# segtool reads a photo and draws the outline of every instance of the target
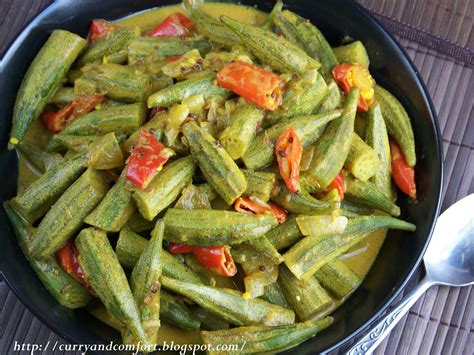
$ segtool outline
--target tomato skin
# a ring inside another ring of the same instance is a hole
[[[59,262],[65,271],[73,277],[80,282],[85,285],[86,284],[82,270],[78,262],[78,253],[74,243],[74,239],[70,239],[62,248],[57,251],[57,257]]]
[[[336,189],[341,199],[341,202],[344,198],[345,186],[344,176],[342,172],[342,170],[331,183],[328,187],[328,190],[332,189]]]
[[[172,254],[182,254],[189,253],[193,251],[193,247],[188,245],[176,242],[169,242],[169,247],[168,251]]]
[[[152,37],[169,36],[189,36],[194,26],[193,21],[181,13],[177,12],[170,15],[154,29],[148,34]]]
[[[230,247],[226,245],[222,246],[212,247],[193,247],[193,253],[198,261],[204,266],[214,272],[220,275],[227,277],[232,277],[237,273],[237,269],[230,253]]]
[[[283,209],[278,205],[275,203],[270,201],[268,204],[270,206],[271,212],[276,218],[279,224],[280,224],[286,221],[287,217],[287,214],[284,209]]]
[[[145,188],[156,174],[168,160],[171,155],[167,153],[164,145],[151,133],[147,130],[142,128],[137,141],[127,162],[125,177],[136,186],[141,189]]]
[[[373,91],[374,82],[367,68],[359,64],[345,63],[334,66],[332,71],[332,75],[345,94],[348,94],[352,87],[356,86],[360,87],[361,91],[357,111],[360,112],[367,112],[369,107],[374,101],[374,89]],[[358,84],[354,78],[355,76],[363,81],[364,86]]]
[[[243,97],[258,106],[273,111],[282,103],[282,97],[283,87],[285,83],[281,77],[273,73],[251,64],[237,60],[221,68],[217,74],[218,85],[231,91]]]
[[[116,30],[119,27],[104,20],[96,19],[94,19],[91,24],[91,25],[88,37],[88,41],[90,44],[94,43],[100,39],[106,37],[109,32]]]
[[[416,190],[415,175],[414,168],[408,165],[406,161],[402,151],[396,142],[392,139],[390,139],[391,162],[392,168],[392,177],[397,187],[411,198],[416,200]]]
[[[275,153],[278,164],[280,175],[284,181],[288,189],[293,193],[299,192],[299,178],[300,164],[302,156],[302,144],[294,129],[289,127],[280,135],[275,144]]]
[[[58,111],[56,112],[47,111],[41,116],[41,120],[48,130],[54,133],[57,133],[61,131],[74,119],[91,111],[104,100],[104,95],[98,94],[92,94],[90,95],[84,95],[77,98]]]
[[[234,207],[236,211],[248,214],[264,214],[266,213],[274,215],[278,222],[278,223],[282,223],[286,220],[287,216],[286,212],[282,208],[276,204],[272,202],[266,203],[262,201],[258,201],[248,197],[239,197],[234,203]]]

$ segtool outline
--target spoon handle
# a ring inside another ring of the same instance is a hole
[[[389,312],[372,327],[369,332],[352,346],[346,353],[348,355],[357,355],[372,354],[375,349],[385,338],[395,326],[427,289],[433,285],[433,283],[425,277],[415,288],[405,295],[398,305],[393,310]]]

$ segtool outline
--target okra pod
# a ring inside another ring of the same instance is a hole
[[[333,321],[333,317],[328,317],[314,322],[309,321],[301,323],[273,327],[255,326],[233,328],[228,330],[210,331],[201,331],[204,344],[209,344],[213,350],[222,344],[235,344],[239,350],[244,353],[276,353],[293,347],[305,341],[331,325]],[[232,354],[235,352],[227,351],[214,351],[210,350],[208,354]]]
[[[368,68],[370,63],[369,57],[365,47],[361,41],[354,41],[354,42],[341,46],[333,48],[333,51],[339,63],[350,63],[359,64],[364,66]]]
[[[323,201],[315,198],[305,191],[303,190],[296,193],[293,193],[281,182],[273,189],[271,199],[281,206],[285,209],[293,213],[306,214],[328,214],[338,210],[340,205],[338,201]]]
[[[264,116],[264,110],[257,107],[250,102],[242,101],[231,116],[231,124],[220,134],[219,139],[224,149],[228,152],[232,159],[236,160],[243,156],[256,134],[258,128]]]
[[[247,187],[247,183],[244,176],[237,165],[217,141],[194,122],[190,122],[183,127],[183,133],[193,157],[197,162],[202,172],[206,179],[217,193],[222,197],[227,204],[232,204],[237,198],[243,194]]]
[[[298,241],[303,237],[297,223],[295,215],[290,215],[285,222],[275,227],[265,234],[265,236],[270,243],[278,250],[286,249]]]
[[[88,166],[98,170],[107,170],[122,167],[124,164],[124,159],[122,151],[119,144],[119,139],[126,139],[122,136],[117,138],[114,132],[110,132],[101,137],[99,137],[89,144],[87,153],[86,155]]]
[[[65,160],[50,169],[36,180],[23,192],[15,197],[11,202],[13,208],[26,220],[30,223],[33,223],[45,214],[61,195],[80,175],[85,170],[86,162],[84,155],[75,155],[75,156]]]
[[[56,105],[60,107],[63,107],[76,99],[76,97],[74,93],[74,89],[70,87],[66,87],[62,86],[57,89],[57,90],[51,99],[49,99],[48,103]]]
[[[269,259],[272,263],[276,264],[280,264],[283,260],[282,256],[269,240],[264,235],[257,238],[251,240],[247,242],[250,246],[262,256]]]
[[[304,148],[316,142],[321,134],[321,129],[329,122],[338,118],[342,115],[339,110],[329,112],[315,115],[297,117],[283,121],[258,134],[252,141],[242,159],[245,165],[249,169],[256,169],[261,168],[270,164],[274,161],[274,150],[275,142],[284,130],[291,127],[295,130]]]
[[[302,49],[274,33],[258,27],[243,23],[239,21],[226,16],[221,16],[221,21],[230,29],[239,36],[244,45],[251,50],[254,55],[264,63],[281,72],[286,73],[288,72],[297,74],[301,74],[311,68],[317,69],[321,66],[317,60],[308,56]]]
[[[56,299],[58,303],[65,307],[72,309],[83,307],[89,302],[91,296],[80,282],[76,280],[63,269],[54,256],[49,258],[44,261],[32,258],[29,251],[29,246],[31,243],[34,232],[34,228],[25,222],[23,218],[11,207],[9,202],[4,202],[3,206],[12,226],[23,253],[36,274],[50,294]]]
[[[126,180],[123,172],[119,179],[107,193],[96,208],[84,219],[84,222],[91,225],[109,232],[119,232],[136,210],[136,206],[133,201],[131,192],[125,188]]]
[[[343,200],[341,203],[341,214],[343,211],[347,212],[351,212],[352,214],[359,215],[370,215],[374,213],[374,209],[365,206],[352,202],[346,201],[348,200]]]
[[[362,140],[359,135],[353,132],[351,136],[351,143],[348,155],[345,164],[345,168],[354,176],[360,180],[367,181],[376,174],[380,166],[380,162],[376,151]]]
[[[144,218],[151,221],[162,211],[172,203],[180,194],[183,189],[190,183],[196,167],[191,156],[186,156],[166,165],[163,170],[156,175],[146,188],[142,190],[136,189],[133,196],[138,209]]]
[[[282,104],[274,111],[268,114],[268,119],[273,122],[283,119],[312,114],[326,96],[328,88],[327,85],[322,76],[318,73],[317,69],[306,70],[306,72],[295,80],[288,83],[287,88],[283,97]]]
[[[274,282],[264,287],[264,295],[261,296],[261,298],[273,304],[275,304],[286,308],[290,308],[281,288],[278,283],[279,282]]]
[[[116,247],[116,254],[121,265],[128,270],[132,270],[138,261],[141,255],[146,248],[148,243],[148,240],[125,227],[120,232]],[[163,260],[162,272],[166,276],[181,280],[182,281],[194,283],[203,283],[203,279],[198,274],[193,271],[182,262],[163,249],[161,256]]]
[[[191,210],[171,209],[170,207],[167,211],[163,219],[166,225],[166,234],[169,241],[180,242],[191,245],[214,246],[237,244],[255,238],[264,234],[278,223],[273,215],[252,215],[229,211],[197,209]]]
[[[261,27],[267,30],[271,30],[272,24],[274,22],[274,18],[282,11],[284,5],[282,1],[278,0],[275,3],[275,4],[265,20],[261,25]]]
[[[31,246],[31,252],[33,257],[44,260],[50,256],[59,249],[79,230],[83,223],[84,218],[89,214],[106,194],[108,189],[108,184],[102,175],[94,170],[88,169],[69,187],[50,209],[40,223]]]
[[[276,33],[283,35],[287,40],[300,48],[304,50],[304,46],[302,37],[295,24],[287,18],[288,16],[288,12],[285,12],[286,16],[281,13],[278,14],[272,19],[276,29]]]
[[[63,158],[59,153],[54,153],[46,152],[41,149],[35,145],[30,143],[25,140],[21,140],[16,147],[21,154],[38,170],[43,173],[45,172],[54,166],[62,162]]]
[[[377,209],[388,213],[394,216],[400,216],[400,209],[392,200],[379,190],[377,186],[371,182],[367,181],[361,181],[350,176],[351,175],[345,174],[345,181],[346,189],[345,194],[349,202],[354,202],[368,207]]]
[[[13,149],[22,139],[33,121],[37,119],[42,112],[46,104],[53,96],[60,85],[63,78],[72,64],[86,45],[86,41],[77,35],[63,30],[54,30],[46,42],[31,63],[23,79],[17,94],[16,100],[13,112],[12,126],[8,148]]]
[[[168,116],[166,111],[159,112],[142,126],[137,130],[131,134],[127,140],[121,146],[124,151],[129,153],[133,150],[133,145],[137,142],[141,128],[146,129],[153,133],[158,140],[161,140]]]
[[[196,318],[200,320],[203,329],[214,331],[215,330],[221,330],[230,328],[230,324],[225,320],[216,314],[208,310],[208,309],[197,306],[197,307],[193,309],[193,314]]]
[[[316,144],[314,156],[309,171],[322,188],[326,188],[335,178],[342,168],[349,152],[351,141],[350,137],[354,129],[354,121],[359,99],[359,88],[353,88],[346,99],[342,115],[337,119],[329,123],[321,137]]]
[[[155,344],[158,330],[160,326],[160,284],[159,279],[162,273],[162,245],[164,230],[164,223],[159,219],[151,233],[151,237],[144,252],[141,255],[132,272],[130,283],[132,292],[139,311],[141,322],[151,344]]]
[[[173,325],[183,329],[194,330],[198,330],[201,325],[201,321],[193,314],[191,312],[183,302],[179,300],[174,296],[164,290],[160,290],[160,317],[165,323]]]
[[[130,67],[111,63],[109,64],[97,64],[89,65],[81,70],[85,73],[79,78],[90,81],[94,84],[95,92],[99,92],[104,94],[109,98],[115,100],[132,103],[137,102],[145,102],[148,97],[151,93],[153,88],[151,76],[138,71]]]
[[[387,130],[380,107],[379,103],[374,103],[369,109],[366,117],[367,123],[365,134],[365,139],[368,145],[372,147],[377,154],[380,164],[374,176],[369,180],[372,182],[388,197],[394,201],[395,193],[391,177],[391,158],[389,140]]]
[[[315,274],[315,276],[322,286],[338,299],[344,299],[354,291],[360,284],[362,280],[343,262],[337,259],[333,259],[322,266]]]
[[[315,237],[305,237],[288,250],[283,256],[287,266],[298,279],[305,279],[312,276],[317,271],[327,262],[337,257],[365,238],[371,233],[377,230],[390,228],[408,231],[414,231],[416,227],[413,224],[387,216],[363,216],[350,219],[343,233],[336,235],[331,235]]]
[[[145,219],[144,218],[137,209],[132,215],[127,222],[124,227],[126,227],[133,231],[133,232],[138,233],[146,231],[150,231],[153,229],[154,225],[154,221],[149,221]]]
[[[379,104],[386,126],[389,135],[394,138],[403,152],[405,158],[408,165],[413,167],[416,163],[415,140],[410,118],[405,109],[395,96],[394,96],[388,91],[378,85],[374,85],[375,95],[375,99]]]
[[[139,312],[131,291],[125,274],[112,248],[105,232],[93,228],[89,228],[81,231],[77,237],[75,243],[79,253],[78,260],[80,266],[85,276],[99,298],[103,303],[109,312],[125,327],[124,331],[130,331],[135,340],[147,344],[147,336],[141,324]]]
[[[263,300],[257,299],[244,299],[241,293],[230,289],[220,288],[184,282],[164,276],[161,276],[162,287],[179,294],[193,301],[202,307],[207,309],[233,324],[238,326],[247,325],[271,325],[273,326],[294,323],[294,312],[283,307],[271,304]]]
[[[247,182],[247,187],[243,195],[250,196],[254,196],[258,198],[263,201],[267,202],[270,198],[271,192],[275,186],[276,178],[275,174],[271,173],[263,172],[257,172],[255,171],[242,169],[241,170],[245,177]]]
[[[225,47],[229,48],[233,45],[239,43],[241,38],[217,19],[198,8],[186,8],[193,21],[197,31],[202,35],[208,38],[212,42],[221,47]]]
[[[82,56],[78,59],[78,65],[82,66],[88,63],[102,62],[104,58],[113,57],[122,59],[122,61],[126,61],[127,46],[131,40],[139,34],[137,29],[125,27],[111,32],[107,35],[107,37],[89,46]],[[113,61],[117,63],[117,60]]]
[[[78,152],[83,152],[88,150],[89,143],[90,144],[100,136],[95,135],[91,135],[81,136],[65,134],[58,134],[60,135],[55,135],[53,140],[49,142],[47,148],[50,152],[54,150],[61,146],[62,146],[71,151]]]
[[[222,95],[227,96],[230,92],[214,84],[216,77],[216,73],[204,73],[194,78],[193,78],[178,82],[165,88],[160,90],[149,97],[147,102],[149,108],[156,107],[167,107],[180,102],[188,97],[201,94],[206,98],[212,96],[220,96]]]
[[[341,105],[342,97],[341,92],[336,82],[332,79],[328,81],[327,86],[328,87],[326,95],[322,101],[320,106],[317,111],[317,113],[322,113],[331,111],[337,109]]]
[[[184,54],[193,49],[197,49],[202,56],[203,56],[211,50],[211,46],[209,42],[203,38],[196,38],[182,39],[178,37],[148,37],[140,36],[132,39],[128,45],[128,64],[149,63],[157,62],[165,56],[179,56]]]
[[[145,107],[142,104],[136,103],[134,104],[113,106],[103,109],[93,111],[85,115],[79,117],[70,123],[67,127],[54,137],[65,135],[73,135],[84,136],[93,135],[100,136],[112,132],[117,134],[122,133],[131,134],[140,127],[144,123],[146,115]]]
[[[278,282],[290,306],[295,312],[300,320],[304,321],[317,319],[326,313],[326,311],[334,306],[334,301],[319,283],[317,279],[313,276],[303,280],[297,279],[286,266],[282,265],[279,271],[279,277]]]

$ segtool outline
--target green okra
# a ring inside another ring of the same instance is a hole
[[[148,121],[142,126],[130,135],[128,139],[121,145],[122,149],[126,152],[131,152],[133,148],[133,145],[137,142],[141,129],[146,129],[150,132],[159,140],[161,140],[163,136],[163,132],[165,128],[168,115],[166,111],[161,111],[155,115]]]
[[[201,322],[187,307],[184,303],[176,297],[169,293],[164,290],[160,290],[160,317],[163,321],[165,323],[173,325],[183,329],[192,330],[197,330],[201,327]]]
[[[278,14],[272,19],[276,29],[276,33],[283,35],[287,40],[300,48],[304,50],[304,46],[302,37],[295,24],[289,20],[286,16],[281,13]]]
[[[337,119],[328,124],[324,132],[316,144],[314,156],[310,168],[308,172],[312,175],[322,188],[326,188],[334,179],[343,167],[349,151],[351,143],[351,135],[354,129],[354,121],[359,99],[359,88],[353,88],[350,92],[346,99],[342,115]]]
[[[375,100],[380,106],[381,112],[389,135],[394,138],[402,150],[407,163],[410,166],[415,166],[416,162],[415,142],[413,129],[411,124],[411,120],[402,104],[398,100],[398,99],[385,89],[376,84],[374,87],[375,93]]]
[[[374,103],[369,109],[366,117],[367,123],[365,134],[365,139],[368,145],[372,147],[377,155],[380,163],[375,175],[369,180],[372,182],[388,197],[394,201],[395,193],[391,176],[391,158],[389,140],[387,130],[380,107],[379,103]]]
[[[34,228],[25,222],[23,218],[11,207],[9,202],[4,202],[3,205],[14,231],[21,249],[32,268],[45,287],[58,303],[65,307],[72,309],[83,307],[89,302],[92,297],[82,284],[69,275],[58,262],[54,256],[42,261],[31,257],[29,249],[34,232]]]
[[[88,228],[81,231],[77,237],[75,243],[79,253],[78,260],[80,266],[86,278],[97,295],[107,309],[122,325],[126,331],[130,331],[133,337],[144,344],[148,343],[147,336],[140,321],[140,315],[125,274],[112,248],[105,232],[92,228]]]
[[[323,78],[316,69],[307,70],[307,71],[295,80],[289,82],[288,84],[282,100],[282,104],[274,111],[268,114],[268,119],[272,122],[287,118],[312,114],[326,96],[328,88],[326,83]]]
[[[323,287],[338,299],[344,299],[349,295],[359,286],[362,281],[345,263],[337,259],[333,259],[322,266],[314,275]]]
[[[248,245],[252,247],[258,254],[266,258],[270,261],[275,264],[280,264],[283,260],[282,256],[269,240],[263,235],[259,237],[248,241]]]
[[[53,96],[49,99],[48,103],[63,107],[76,99],[76,97],[74,93],[74,89],[71,87],[60,86],[57,90]]]
[[[265,20],[261,25],[261,27],[267,30],[271,30],[272,24],[274,22],[274,18],[282,11],[284,5],[282,1],[278,0],[277,0],[274,5],[272,9]]]
[[[23,192],[15,197],[11,202],[12,207],[28,222],[33,223],[45,214],[61,195],[80,175],[86,169],[86,161],[84,155],[76,155],[64,160],[50,169],[36,180]]]
[[[293,193],[281,182],[273,189],[271,199],[288,211],[301,214],[327,214],[339,210],[340,204],[338,201],[323,201],[315,198],[305,191],[301,190],[296,193]]]
[[[134,104],[113,106],[103,109],[93,111],[85,115],[79,117],[73,121],[62,131],[57,136],[66,134],[83,136],[92,135],[104,135],[108,133],[113,132],[117,134],[122,133],[131,134],[136,130],[144,123],[146,115],[146,111],[143,105],[139,103]]]
[[[54,136],[54,140],[50,141],[49,145],[48,150],[55,150],[57,147],[62,146],[69,150],[76,152],[83,152],[88,150],[89,144],[96,140],[100,136],[96,135],[89,135],[83,136],[64,134],[59,134]]]
[[[275,185],[276,180],[276,176],[274,173],[260,172],[249,170],[243,169],[241,170],[245,177],[247,182],[247,187],[243,195],[250,196],[254,196],[258,198],[263,201],[267,202],[270,198],[271,192]]]
[[[264,294],[260,297],[270,303],[278,305],[286,308],[290,308],[289,304],[288,303],[278,282],[274,282],[264,287]]]
[[[264,167],[271,164],[275,159],[274,153],[275,143],[278,138],[284,130],[290,127],[294,129],[302,144],[303,148],[305,148],[317,141],[322,132],[321,129],[329,122],[336,119],[342,115],[338,109],[330,112],[307,116],[297,117],[285,120],[259,133],[252,141],[242,159],[246,167],[253,170]]]
[[[46,152],[41,149],[34,144],[30,143],[26,140],[21,140],[16,147],[19,152],[38,170],[43,173],[63,161],[63,157],[58,153],[54,153]]]
[[[271,325],[273,326],[294,323],[294,312],[288,309],[277,305],[271,304],[263,300],[257,299],[244,299],[241,293],[230,289],[220,288],[184,282],[164,276],[161,276],[162,287],[179,294],[218,315],[232,324],[240,326],[245,325]]]
[[[222,146],[208,133],[201,128],[194,122],[190,122],[183,127],[183,133],[193,157],[199,166],[201,171],[214,190],[222,197],[227,204],[232,204],[237,198],[243,194],[247,187],[247,183],[244,176],[237,165]]]
[[[346,201],[348,200],[343,200],[341,203],[341,211],[350,212],[357,215],[370,215],[374,213],[374,209],[352,202]]]
[[[233,328],[228,330],[206,331],[201,332],[204,344],[209,344],[213,349],[222,344],[235,344],[240,351],[217,351],[219,352],[209,351],[209,354],[232,354],[240,352],[247,353],[276,353],[293,347],[305,341],[331,325],[333,322],[333,317],[328,317],[314,322],[309,321],[295,324],[272,327],[254,326]]]
[[[151,233],[151,237],[144,251],[141,255],[132,272],[130,282],[132,292],[139,311],[141,322],[150,342],[155,345],[160,322],[160,279],[162,272],[162,246],[164,231],[164,223],[159,219]]]
[[[225,320],[216,314],[207,309],[198,306],[193,309],[193,315],[201,322],[203,330],[204,329],[213,331],[216,330],[230,329],[230,324]]]
[[[346,188],[345,195],[348,201],[357,203],[368,207],[377,209],[388,213],[394,216],[400,216],[400,208],[388,197],[381,191],[378,188],[374,183],[367,181],[360,181],[345,173],[345,184]]]
[[[203,56],[211,50],[211,44],[206,39],[197,37],[196,38],[182,39],[178,37],[152,37],[140,36],[132,39],[128,45],[128,60],[129,64],[153,63],[158,62],[165,56],[180,56],[196,48],[202,56]]]
[[[237,244],[261,236],[277,224],[276,218],[272,215],[267,214],[261,215],[251,215],[232,211],[199,209],[189,210],[173,209],[171,208],[167,210],[163,219],[166,225],[166,235],[168,240],[176,242],[180,242],[191,245],[213,246]]]
[[[152,180],[144,190],[136,189],[133,194],[133,198],[140,212],[144,218],[151,221],[162,211],[172,203],[180,194],[183,189],[190,183],[196,168],[196,166],[191,156],[186,156],[166,165],[163,170],[158,173]]]
[[[257,130],[263,119],[265,111],[246,101],[242,101],[234,111],[231,116],[231,124],[220,134],[219,139],[223,147],[228,152],[232,159],[237,160],[243,156],[256,134]]]
[[[180,197],[174,206],[174,208],[185,209],[212,209],[211,202],[216,196],[215,192],[208,183],[197,186],[190,184],[184,188]]]
[[[154,221],[149,221],[144,218],[138,210],[136,210],[130,217],[124,227],[126,227],[133,231],[133,232],[138,233],[146,231],[150,231],[153,229],[154,225]]]
[[[380,166],[380,161],[377,152],[370,146],[357,134],[354,131],[351,136],[351,143],[348,155],[345,164],[345,168],[355,177],[362,181],[366,181],[376,174]]]
[[[89,302],[85,308],[87,311],[100,321],[112,328],[118,331],[122,331],[122,325],[107,309],[98,299],[95,299]]]
[[[282,265],[279,270],[279,277],[278,282],[288,303],[301,321],[312,320],[320,318],[326,314],[327,310],[332,308],[334,305],[334,301],[321,285],[315,277],[309,277],[303,280],[297,279],[286,266]]]
[[[325,264],[344,253],[353,246],[364,239],[372,232],[382,229],[396,229],[408,231],[413,231],[417,228],[412,224],[392,217],[371,215],[373,216],[362,216],[349,219],[349,221],[343,233],[335,235],[331,234],[326,236],[312,237],[305,237],[288,250],[283,256],[287,266],[296,277],[300,279],[305,279],[312,276],[317,271]]]
[[[331,111],[336,109],[341,106],[342,99],[342,95],[340,90],[336,82],[332,79],[328,81],[327,86],[328,87],[327,94],[321,102],[320,106],[317,111],[317,113],[322,113]]]
[[[300,240],[303,236],[297,224],[295,215],[290,215],[286,221],[267,232],[265,236],[270,243],[278,250],[286,249]]]
[[[141,255],[146,248],[148,243],[148,240],[125,227],[120,232],[115,251],[121,265],[128,270],[133,270]],[[162,272],[166,276],[181,280],[182,281],[194,283],[203,283],[203,279],[198,274],[193,271],[182,262],[163,249],[161,256],[163,260]]]
[[[92,169],[88,169],[68,188],[50,209],[40,223],[31,245],[31,253],[33,257],[44,260],[50,256],[59,249],[79,230],[83,223],[84,218],[89,214],[106,194],[108,189],[108,184],[101,174]]]
[[[354,41],[354,42],[341,46],[333,48],[333,51],[339,63],[354,63],[362,65],[368,68],[370,63],[369,57],[365,47],[361,41]]]
[[[206,98],[212,96],[228,95],[229,91],[214,84],[216,77],[216,73],[204,73],[196,77],[181,81],[158,91],[150,96],[147,102],[149,108],[156,107],[167,107],[180,102],[188,97],[201,94]]]
[[[187,7],[187,11],[193,21],[196,28],[197,32],[206,37],[212,42],[221,47],[229,48],[233,45],[239,43],[241,38],[217,19],[200,9],[195,7]]]
[[[288,72],[297,74],[301,74],[311,68],[319,69],[320,64],[318,61],[308,56],[302,49],[274,33],[258,27],[243,23],[239,21],[226,16],[221,16],[221,22],[223,23],[236,34],[240,37],[242,43],[251,50],[254,55],[264,63],[281,72],[286,73]]]
[[[84,222],[88,224],[104,230],[108,232],[119,232],[136,210],[136,206],[132,199],[132,194],[126,187],[126,180],[123,172],[118,180],[107,193],[96,208],[84,219]]]
[[[86,45],[86,41],[78,35],[62,30],[54,30],[46,42],[31,63],[23,79],[18,91],[13,112],[12,125],[8,149],[13,149],[22,139],[33,121],[37,119],[43,110],[46,104],[54,95],[61,83],[61,81],[72,64]]]
[[[80,79],[87,80],[93,83],[96,91],[104,94],[109,98],[115,100],[132,103],[137,102],[145,102],[148,97],[152,92],[153,86],[151,76],[136,70],[130,67],[117,64],[110,63],[108,64],[92,64],[85,67],[81,70],[84,72]]]
[[[315,147],[314,146],[310,146],[304,149],[303,150],[302,155],[300,163],[300,172],[303,172],[308,170],[314,154]]]
[[[79,59],[77,65],[82,66],[88,63],[102,62],[105,57],[108,62],[110,58],[116,59],[111,61],[116,62],[125,61],[126,59],[127,47],[130,41],[139,34],[139,28],[134,28],[125,27],[115,31],[111,31],[104,39],[100,40],[89,46],[82,56]]]

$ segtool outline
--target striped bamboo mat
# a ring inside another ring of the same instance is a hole
[[[474,34],[473,30],[474,0],[359,0],[387,29],[397,37],[415,63],[427,85],[437,111],[442,132],[445,164],[443,196],[443,210],[464,196],[474,192],[474,119],[473,115],[474,79],[473,71],[474,61]],[[429,290],[414,306],[377,350],[375,354],[474,354],[474,294],[472,287],[460,288],[436,287]],[[45,344],[49,342],[64,342],[33,316],[16,298],[5,283],[0,281],[0,354],[11,353],[15,342]],[[36,13],[49,4],[51,0],[0,0],[0,53],[8,45],[15,35]],[[411,281],[408,288],[414,287],[420,278],[418,274]]]

